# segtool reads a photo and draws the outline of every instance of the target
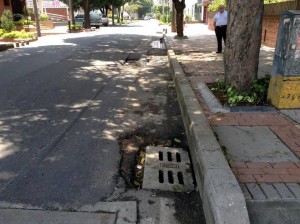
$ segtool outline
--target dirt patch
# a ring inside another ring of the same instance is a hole
[[[128,186],[139,189],[142,185],[143,175],[145,156],[145,150],[147,146],[153,146],[170,147],[188,149],[188,145],[186,139],[184,139],[183,135],[164,138],[157,132],[153,131],[155,127],[152,125],[147,125],[147,128],[138,128],[129,133],[124,134],[119,137],[119,143],[121,151],[122,157],[120,168],[120,174],[125,180]]]

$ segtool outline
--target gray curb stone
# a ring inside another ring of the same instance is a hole
[[[192,161],[200,195],[202,199],[205,216],[207,223],[216,223],[231,224],[233,223],[246,224],[250,223],[247,209],[245,199],[237,181],[230,168],[223,154],[219,144],[215,137],[207,119],[202,109],[199,104],[193,91],[185,76],[173,50],[168,50],[169,63],[171,67],[181,111],[188,139]],[[164,37],[167,49],[169,49],[167,40]]]
[[[197,87],[201,95],[207,104],[211,112],[216,113],[226,113],[231,112],[223,107],[215,96],[207,86],[205,83],[201,82],[197,85]]]

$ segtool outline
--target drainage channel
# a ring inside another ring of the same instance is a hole
[[[189,192],[194,190],[193,177],[192,178],[191,164],[188,153],[180,148],[158,147],[152,146],[148,146],[146,149],[145,165],[144,172],[143,189],[153,189],[170,191],[181,192]]]

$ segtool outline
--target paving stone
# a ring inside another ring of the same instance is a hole
[[[255,183],[256,181],[256,180],[253,175],[237,175],[237,178],[240,183]]]
[[[259,186],[258,184],[253,183],[250,183],[246,184],[247,187],[254,200],[261,200],[266,199],[266,196]]]
[[[296,183],[300,183],[300,175],[280,175],[280,177],[283,181],[284,182]]]
[[[283,183],[277,183],[273,184],[273,185],[281,196],[283,198],[288,199],[295,198],[295,197],[288,187]]]
[[[256,224],[300,224],[300,200],[247,200],[247,206],[251,222],[251,223]]]
[[[213,128],[218,135],[220,144],[226,147],[231,158],[236,161],[264,162],[273,162],[290,161],[294,161],[296,162],[300,160],[291,152],[289,148],[285,146],[279,138],[267,127],[262,126],[258,127],[240,126],[218,126]]]
[[[300,124],[300,109],[292,109],[288,110],[281,110],[282,113],[294,120]]]
[[[286,185],[291,191],[297,199],[300,199],[300,185],[297,183],[287,183]]]
[[[228,107],[231,113],[232,112],[257,112],[255,113],[260,112],[275,112],[277,111],[276,108],[275,108],[271,106],[232,106]]]
[[[252,198],[252,197],[247,188],[245,185],[246,184],[240,184],[240,187],[243,193],[246,200],[251,200]]]
[[[280,176],[278,175],[272,175],[266,174],[264,175],[253,175],[257,182],[262,183],[270,183],[283,182]]]
[[[277,191],[272,184],[271,184],[264,183],[260,184],[260,186],[263,191],[269,200],[270,199],[281,199],[281,197]]]

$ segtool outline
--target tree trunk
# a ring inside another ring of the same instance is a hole
[[[176,11],[173,3],[172,5],[172,24],[171,28],[172,26],[171,30],[172,32],[176,32],[177,31],[176,26]]]
[[[249,92],[253,81],[257,76],[259,58],[259,54],[261,42],[263,8],[264,0],[253,0],[249,1],[241,0],[228,0],[228,21],[226,45],[224,56],[225,72],[225,79],[226,83],[235,86],[240,92]]]
[[[74,17],[73,2],[73,0],[69,0],[69,14],[71,25],[74,25],[75,24]]]
[[[85,0],[84,11],[84,27],[85,29],[89,29],[91,28],[90,23],[90,0]]]
[[[116,7],[112,6],[112,24],[115,25],[115,8]]]
[[[185,7],[185,0],[173,0],[173,3],[175,7],[176,11],[176,21],[177,35],[178,37],[182,37],[184,36],[183,31],[183,11]]]

